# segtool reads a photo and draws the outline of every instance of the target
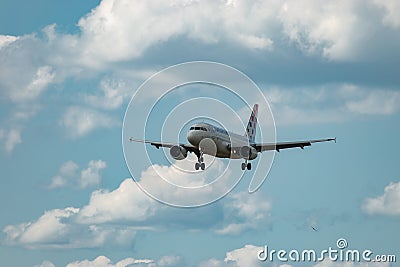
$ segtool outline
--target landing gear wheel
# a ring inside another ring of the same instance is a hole
[[[195,169],[198,170],[200,169],[203,170],[205,169],[205,165],[203,155],[204,154],[200,151],[201,152],[197,155],[198,157],[198,162],[195,163]]]
[[[251,163],[247,163],[247,170],[251,170]]]
[[[247,169],[246,168],[246,163],[242,163],[241,168],[243,170]]]

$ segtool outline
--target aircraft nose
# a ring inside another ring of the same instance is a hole
[[[187,135],[187,139],[192,145],[196,145],[196,139],[197,139],[194,134],[194,131],[189,131]]]

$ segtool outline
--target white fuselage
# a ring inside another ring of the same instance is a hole
[[[247,136],[233,133],[207,123],[201,123],[191,126],[187,136],[187,140],[195,147],[199,148],[201,141],[205,139],[211,139],[215,143],[216,149],[216,157],[238,159],[243,158],[243,155],[240,154],[239,148],[249,146],[249,141]],[[203,153],[208,154],[206,151]]]

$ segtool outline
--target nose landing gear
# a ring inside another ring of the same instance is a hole
[[[243,162],[241,166],[242,170],[245,170],[247,167],[247,170],[251,170],[251,163],[250,162],[248,163],[246,159],[245,162]]]
[[[195,169],[197,170],[202,169],[200,170],[205,170],[205,166],[203,154],[200,150],[200,152],[198,156],[198,162],[195,163]]]

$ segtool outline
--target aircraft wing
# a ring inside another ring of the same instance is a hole
[[[163,147],[170,148],[174,146],[180,146],[184,147],[187,151],[192,152],[198,153],[199,152],[197,148],[195,146],[188,144],[167,143],[159,142],[155,141],[138,139],[130,138],[129,140],[132,142],[137,142],[146,143],[150,144],[154,146],[158,149],[158,148]]]
[[[311,146],[311,144],[320,142],[335,141],[336,143],[336,138],[329,138],[327,139],[308,140],[306,141],[284,142],[279,142],[274,144],[272,143],[267,143],[257,144],[251,145],[259,152],[275,150],[279,152],[282,149],[294,148],[298,147],[302,149],[307,146]]]

